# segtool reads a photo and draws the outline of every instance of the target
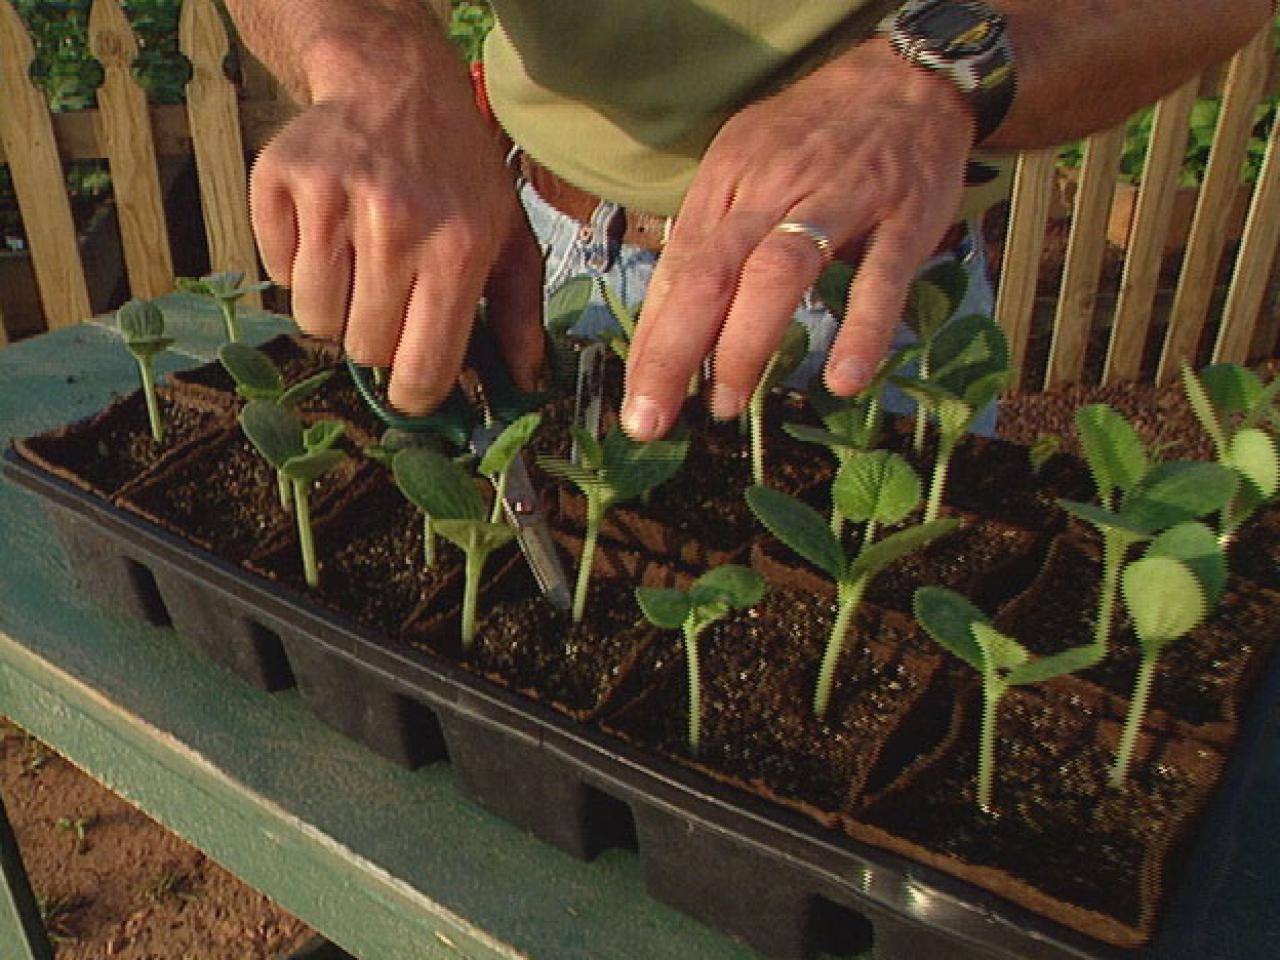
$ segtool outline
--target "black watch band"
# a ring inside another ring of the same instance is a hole
[[[1016,83],[1012,48],[1006,30],[1006,16],[980,0],[909,0],[882,21],[877,31],[886,36],[895,52],[908,61],[947,77],[972,105],[975,122],[975,143],[981,143],[1000,125],[1012,105]]]

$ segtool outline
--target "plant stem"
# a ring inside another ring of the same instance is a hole
[[[318,567],[310,518],[308,496],[308,481],[293,478],[292,484],[300,546],[303,564],[305,580],[308,586],[314,589],[319,585]]]
[[[495,493],[489,522],[493,524],[504,523],[503,512],[507,482],[508,470],[503,470],[498,475],[495,485]]]
[[[1104,529],[1102,533],[1103,547],[1103,578],[1101,583],[1097,618],[1094,635],[1095,644],[1104,651],[1108,649],[1115,601],[1118,591],[1120,573],[1127,543],[1126,539],[1112,530]]]
[[[584,615],[598,535],[604,511],[598,495],[588,494],[586,526],[573,602],[572,617],[574,623],[580,623]]]
[[[223,315],[228,341],[237,342],[241,341],[241,335],[235,300],[218,300]]]
[[[834,675],[854,613],[859,605],[869,579],[866,575],[850,583],[837,583],[837,613],[823,656],[813,702],[815,717],[823,718],[828,710],[834,679]]]
[[[837,505],[833,502],[831,506],[829,525],[832,534],[840,541],[843,535],[844,519]]]
[[[913,433],[913,450],[917,455],[922,454],[924,449],[927,418],[926,413],[921,403],[917,401],[915,407],[915,417]],[[920,357],[918,376],[921,381],[927,381],[929,377],[928,353]]]
[[[689,702],[688,733],[688,743],[691,754],[697,756],[699,752],[701,720],[701,695],[700,664],[697,633],[687,622],[684,627],[684,637],[687,666]]]
[[[474,548],[467,550],[465,565],[465,580],[462,610],[461,637],[462,648],[464,652],[470,651],[474,643],[476,614],[479,586],[489,552]]]
[[[939,437],[938,449],[933,469],[923,522],[927,523],[937,519],[939,514],[942,500],[942,493],[946,483],[950,460],[954,447],[955,442]]]
[[[282,471],[276,470],[277,480],[278,497],[281,507],[287,514],[291,509],[292,501],[290,480]]]
[[[424,513],[423,518],[424,552],[424,565],[429,569],[435,567],[437,554],[436,547],[436,538],[430,514]]]
[[[1005,691],[1003,683],[992,673],[983,673],[983,707],[980,737],[977,800],[980,810],[989,815],[994,814],[992,803],[995,761],[995,746],[998,723],[998,707]]]
[[[164,438],[164,428],[155,387],[151,358],[136,357],[152,436],[155,442],[160,443]]]
[[[1144,645],[1143,653],[1122,735],[1113,767],[1109,778],[1112,786],[1118,786],[1124,783],[1142,720],[1146,713],[1152,682],[1157,661],[1157,651]]]
[[[757,485],[765,485],[765,458],[764,411],[767,392],[767,385],[779,360],[779,355],[775,352],[769,359],[751,396],[748,406],[748,414],[750,433],[750,444],[753,482]]]

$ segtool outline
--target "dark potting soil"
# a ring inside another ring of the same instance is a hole
[[[95,492],[109,497],[142,475],[165,456],[191,441],[210,434],[229,421],[230,412],[220,412],[213,406],[192,401],[179,392],[161,385],[156,392],[165,428],[164,439],[158,443],[152,437],[145,401],[140,390],[121,399],[94,417],[25,441],[25,448],[48,464],[81,480]]]
[[[1119,730],[1090,699],[1051,684],[1011,690],[1000,706],[993,799],[996,815],[983,814],[976,804],[977,720],[966,723],[953,747],[882,794],[849,828],[855,836],[885,845],[885,837],[861,828],[868,824],[925,851],[928,862],[961,876],[973,876],[973,868],[999,871],[984,884],[1027,904],[1025,885],[1073,907],[1102,914],[1133,930],[1117,934],[1132,945],[1148,926],[1170,859],[1216,776],[1222,758],[1210,747],[1141,742],[1126,784],[1113,788],[1107,783]]]
[[[1166,646],[1160,655],[1151,694],[1151,708],[1196,726],[1216,725],[1217,729],[1198,730],[1198,735],[1221,741],[1234,735],[1242,697],[1276,642],[1280,619],[1280,593],[1262,588],[1235,589],[1242,584],[1232,578],[1229,591],[1217,605],[1204,625]],[[1057,538],[1036,581],[999,616],[997,626],[1026,645],[1034,655],[1048,655],[1092,640],[1102,570],[1092,540],[1074,532]],[[1078,675],[1126,700],[1132,693],[1141,654],[1140,645],[1124,612],[1123,601],[1118,597],[1109,653],[1099,664]]]
[[[693,757],[688,742],[689,696],[685,663],[674,664],[652,691],[606,723],[615,731],[645,747],[695,765],[720,777],[751,785],[774,798],[789,801],[824,821],[858,803],[865,791],[883,784],[920,751],[938,743],[950,717],[949,702],[935,685],[940,659],[904,654],[871,638],[872,615],[858,619],[841,654],[827,716],[818,720],[812,707],[818,669],[835,612],[830,602],[796,591],[776,590],[751,610],[719,621],[705,631],[699,641],[703,712],[699,752]]]
[[[346,509],[336,510],[326,520],[316,523],[314,531],[320,584],[314,592],[305,584],[299,547],[292,537],[268,554],[254,559],[251,566],[309,596],[324,605],[388,637],[396,637],[419,605],[429,602],[448,610],[460,603],[462,590],[462,554],[451,544],[437,537],[435,564],[429,568],[425,563],[423,518],[421,512],[406,500],[384,470],[377,470],[369,483],[355,489]]]
[[[601,576],[592,581],[583,622],[574,625],[569,612],[557,609],[541,595],[523,558],[519,558],[482,593],[474,643],[469,652],[461,652],[456,616],[441,621],[436,635],[417,639],[441,653],[458,659],[466,666],[579,719],[590,718],[610,705],[627,680],[641,653],[657,641],[656,633],[643,617],[634,596],[634,582]],[[653,657],[646,659],[646,672],[653,669]]]
[[[121,503],[204,548],[232,562],[240,562],[270,542],[274,535],[296,523],[293,514],[284,510],[279,501],[275,472],[237,428],[233,428],[150,478],[123,498]],[[313,523],[322,518],[324,506],[352,481],[360,462],[349,458],[338,467],[322,476],[312,487],[309,499]]]
[[[339,347],[330,341],[294,334],[279,334],[257,347],[270,358],[280,370],[286,384],[292,384],[337,364],[341,355]],[[215,360],[190,369],[172,372],[169,376],[173,381],[197,384],[220,392],[235,395],[236,385],[221,363]]]
[[[1259,511],[1237,534],[1228,547],[1229,559],[1229,569],[1240,578],[1269,589],[1280,590],[1280,507],[1266,506]]]

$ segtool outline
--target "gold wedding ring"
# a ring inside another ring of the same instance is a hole
[[[812,241],[822,257],[824,267],[828,265],[833,261],[835,256],[833,246],[829,238],[824,231],[809,222],[796,220],[787,220],[781,222],[774,227],[774,231],[783,233],[803,235]]]

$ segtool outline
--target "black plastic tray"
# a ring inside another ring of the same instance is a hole
[[[33,465],[9,449],[3,467],[12,480],[41,496],[79,584],[110,613],[174,627],[203,652],[265,691],[295,685],[318,717],[393,761],[410,766],[447,759],[465,793],[478,803],[575,857],[589,859],[610,846],[632,847],[641,857],[648,894],[744,941],[767,956],[798,960],[818,953],[857,954],[872,946],[880,960],[999,958],[1173,959],[1212,956],[1212,925],[1205,922],[1203,894],[1227,876],[1239,807],[1280,705],[1280,672],[1268,667],[1251,700],[1219,788],[1199,826],[1179,881],[1165,902],[1158,934],[1147,948],[1128,951],[1103,944],[918,863],[853,841],[797,815],[611,738],[424,652],[399,647],[279,586],[218,559]]]

